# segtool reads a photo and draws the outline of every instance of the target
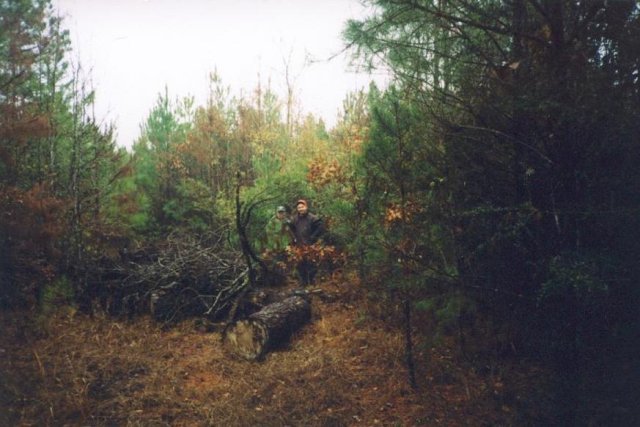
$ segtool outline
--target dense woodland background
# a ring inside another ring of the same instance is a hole
[[[637,1],[481,0],[370,0],[371,16],[346,23],[344,40],[356,63],[391,70],[394,79],[385,91],[376,87],[346,96],[339,122],[329,130],[318,116],[299,116],[292,90],[281,100],[263,80],[250,95],[237,99],[214,72],[205,106],[161,88],[131,151],[114,145],[114,127],[93,114],[94,87],[74,55],[65,26],[48,0],[0,0],[0,304],[6,311],[21,312],[35,329],[57,308],[68,305],[88,314],[100,308],[113,315],[134,317],[150,310],[150,298],[168,294],[175,305],[158,320],[175,321],[195,315],[217,320],[228,314],[234,297],[248,287],[263,286],[270,260],[262,255],[264,226],[278,204],[291,206],[298,197],[306,197],[328,226],[322,261],[325,274],[338,268],[356,272],[362,294],[373,304],[371,315],[407,332],[407,362],[412,368],[411,332],[433,347],[453,338],[461,355],[480,368],[494,369],[506,360],[545,365],[559,377],[550,411],[559,425],[630,425],[638,421],[636,393],[638,360],[640,252],[640,9]]]

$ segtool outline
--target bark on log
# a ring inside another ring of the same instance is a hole
[[[311,315],[310,302],[299,296],[294,296],[266,306],[261,310],[252,314],[246,319],[232,323],[223,333],[223,344],[231,352],[248,360],[259,360],[270,350],[288,340],[292,334],[310,320]]]

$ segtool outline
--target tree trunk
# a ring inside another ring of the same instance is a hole
[[[260,360],[270,350],[289,339],[292,334],[310,320],[311,312],[309,300],[298,296],[293,296],[282,301],[266,306],[261,310],[251,315],[246,319],[232,323],[223,333],[223,345],[233,353],[248,360]]]
[[[405,328],[405,362],[406,362],[410,386],[413,390],[417,390],[417,385],[415,371],[415,366],[413,354],[413,344],[411,332],[411,302],[408,298],[403,301]]]

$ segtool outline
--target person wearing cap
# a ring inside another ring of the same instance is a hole
[[[324,232],[323,222],[319,217],[309,212],[308,202],[304,199],[301,199],[296,202],[296,213],[292,219],[290,225],[295,238],[294,242],[297,247],[304,247],[312,245],[317,242]],[[303,257],[303,259],[297,264],[297,269],[301,285],[305,286],[313,283],[317,271],[317,267],[313,261]]]
[[[266,245],[266,249],[276,252],[284,251],[288,245],[292,243],[293,239],[292,233],[289,227],[289,219],[287,215],[286,208],[283,206],[278,206],[275,214],[268,222],[265,229],[267,240]]]

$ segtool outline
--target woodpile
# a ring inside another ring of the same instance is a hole
[[[212,320],[224,318],[240,294],[250,285],[247,268],[239,251],[229,247],[226,233],[220,232],[207,236],[198,236],[175,234],[168,236],[162,244],[152,247],[140,248],[132,253],[124,254],[119,262],[104,266],[103,271],[96,275],[103,277],[100,281],[101,293],[104,297],[101,303],[105,309],[113,314],[123,314],[132,315],[150,312],[158,320],[164,322],[174,322],[190,317],[205,317]]]

